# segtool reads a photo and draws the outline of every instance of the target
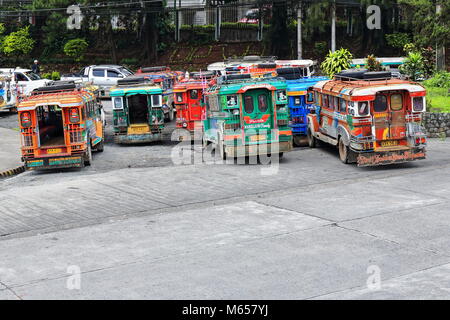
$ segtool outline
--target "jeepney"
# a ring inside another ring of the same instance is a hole
[[[217,84],[210,87],[205,93],[206,119],[204,123],[204,146],[212,145],[222,159],[250,156],[277,154],[281,157],[284,152],[292,151],[292,131],[288,124],[289,114],[287,106],[286,83],[284,79],[272,78],[251,78],[250,74],[224,76],[217,79]]]
[[[92,165],[92,151],[102,152],[104,148],[104,128],[102,118],[102,109],[94,92],[73,83],[59,83],[49,86],[35,89],[30,97],[24,99],[18,106],[18,115],[20,128],[22,159],[27,169],[34,170],[81,167]]]
[[[315,147],[318,140],[338,147],[340,159],[345,163],[356,163],[360,166],[368,166],[385,165],[412,161],[426,158],[426,149],[427,139],[421,124],[422,116],[426,109],[426,89],[417,83],[398,79],[392,79],[389,72],[350,71],[341,73],[335,76],[334,80],[322,81],[313,86],[314,96],[315,112],[309,114],[308,139],[310,147]]]
[[[177,83],[177,82],[183,78],[183,73],[176,71],[171,71],[170,67],[161,66],[159,67],[147,67],[141,68],[136,72],[136,76],[140,76],[150,80],[156,84],[160,86],[163,91],[162,96],[163,102],[162,106],[164,113],[164,120],[170,122],[175,119],[175,114],[176,110],[175,105],[173,98],[173,88]]]
[[[164,114],[162,104],[162,91],[161,87],[142,76],[133,76],[118,81],[118,85],[111,88],[110,93],[113,109],[113,119],[114,141],[119,144],[147,143],[162,140],[162,134],[164,127]]]
[[[203,122],[206,117],[204,104],[202,103],[204,91],[209,87],[210,83],[215,76],[215,72],[199,72],[191,73],[189,77],[179,82],[174,88],[174,100],[176,108],[176,112],[177,116],[176,121],[176,127],[180,129],[184,129],[188,131],[192,141],[197,140],[201,140],[201,135],[203,132]],[[184,135],[180,135],[178,140],[182,141],[185,137]]]
[[[290,118],[289,126],[292,128],[293,140],[294,146],[300,146],[307,134],[308,120],[308,115],[313,107],[314,100],[311,91],[308,95],[308,90],[315,84],[320,81],[329,80],[325,77],[318,77],[304,78],[302,70],[295,68],[280,68],[276,70],[280,77],[286,78],[288,103]],[[298,72],[289,73],[292,69]]]

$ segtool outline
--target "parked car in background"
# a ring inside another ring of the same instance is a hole
[[[109,97],[109,92],[110,88],[117,85],[118,80],[133,75],[133,72],[126,68],[122,66],[116,65],[92,65],[84,68],[78,73],[66,74],[61,77],[61,81],[72,81],[89,82],[94,85],[99,87],[99,91],[100,97]]]
[[[10,110],[15,109],[18,103],[26,97],[30,95],[32,91],[37,88],[45,86],[52,82],[52,80],[45,79],[41,79],[40,76],[28,69],[16,68],[0,68],[0,80],[3,92],[3,108]]]

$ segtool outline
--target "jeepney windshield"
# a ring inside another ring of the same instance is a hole
[[[385,112],[387,109],[387,97],[384,95],[377,95],[374,101],[374,111],[377,112]]]

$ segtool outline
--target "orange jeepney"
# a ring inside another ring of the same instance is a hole
[[[20,125],[22,159],[27,169],[45,169],[62,168],[83,167],[92,163],[92,151],[102,152],[104,147],[104,116],[102,108],[93,90],[89,90],[71,83],[64,83],[36,89],[31,96],[27,98],[18,105],[19,126]]]

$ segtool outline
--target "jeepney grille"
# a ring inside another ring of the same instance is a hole
[[[25,147],[32,147],[33,145],[33,128],[23,128],[22,130],[21,128],[22,138],[22,145]]]
[[[278,120],[277,122],[278,126],[287,126],[288,124],[288,120]]]
[[[23,137],[23,146],[26,147],[32,147],[33,145],[33,136],[31,135],[25,135],[21,136]]]
[[[82,135],[81,131],[71,131],[70,134],[70,142],[73,143],[79,143],[83,142]]]

